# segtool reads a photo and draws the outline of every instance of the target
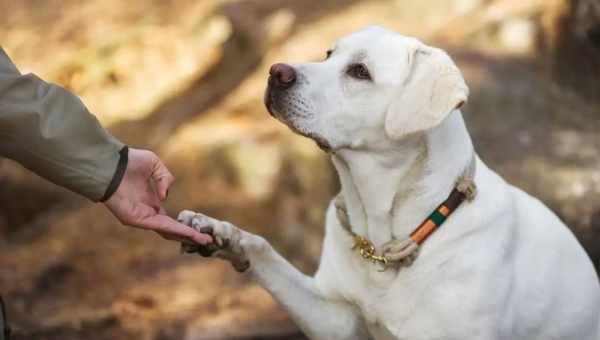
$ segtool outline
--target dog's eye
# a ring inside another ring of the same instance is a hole
[[[372,79],[370,74],[367,68],[364,64],[358,63],[360,64],[353,64],[349,66],[346,73],[350,76],[357,79],[366,80],[370,80]]]
[[[327,50],[325,60],[329,59],[333,52],[333,50]]]

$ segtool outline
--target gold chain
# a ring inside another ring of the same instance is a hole
[[[381,264],[385,267],[388,263],[388,259],[383,256],[379,256],[375,254],[375,248],[373,244],[367,239],[363,237],[358,235],[354,235],[354,244],[352,248],[354,250],[358,250],[359,254],[365,259],[373,262]]]

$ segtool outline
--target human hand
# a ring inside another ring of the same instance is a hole
[[[124,225],[155,231],[167,239],[204,245],[212,242],[212,238],[176,221],[168,216],[161,203],[166,200],[169,188],[175,179],[159,158],[151,151],[129,148],[127,168],[119,186],[113,195],[105,202],[106,206],[119,221]]]

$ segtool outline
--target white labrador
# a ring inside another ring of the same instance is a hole
[[[274,251],[267,241],[227,223],[188,211],[180,213],[180,220],[197,228],[210,227],[223,247],[214,255],[232,260],[239,270],[247,269],[279,301],[310,339],[427,339],[544,340],[553,339],[600,340],[600,289],[596,272],[589,258],[567,227],[541,202],[507,183],[476,157],[475,182],[479,191],[473,202],[464,202],[431,237],[424,242],[413,264],[381,271],[381,266],[364,259],[353,248],[353,237],[340,225],[333,203],[328,209],[324,245],[319,269],[313,278],[302,274]],[[379,27],[371,27],[341,39],[329,52],[324,62],[273,66],[265,99],[269,112],[296,132],[314,139],[324,149],[330,152],[342,184],[341,196],[346,203],[352,232],[370,239],[379,253],[382,245],[394,238],[406,238],[451,192],[459,176],[469,166],[474,150],[458,107],[467,99],[468,90],[459,71],[445,52]]]

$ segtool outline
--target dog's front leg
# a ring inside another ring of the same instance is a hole
[[[296,323],[310,339],[321,340],[331,340],[370,339],[363,321],[353,306],[344,301],[337,301],[329,299],[320,292],[314,279],[300,272],[275,251],[269,243],[263,238],[240,229],[230,223],[221,221],[189,211],[182,211],[179,216],[180,221],[204,232],[212,232],[219,249],[213,255],[230,261],[238,271],[248,270],[253,277],[274,296],[277,301],[285,308]]]

